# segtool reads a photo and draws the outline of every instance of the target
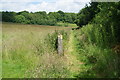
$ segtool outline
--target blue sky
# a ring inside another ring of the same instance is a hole
[[[64,11],[65,12],[72,12],[76,13],[80,11],[79,10],[83,8],[87,4],[91,1],[89,0],[84,0],[86,1],[82,0],[1,0],[0,6],[1,5],[2,5],[1,10],[2,11],[14,11],[18,12],[21,11],[26,10],[30,12],[44,11],[49,12],[54,12],[60,10]]]

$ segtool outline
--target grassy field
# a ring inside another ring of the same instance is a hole
[[[73,77],[73,75],[76,70],[74,70],[74,66],[76,66],[77,69],[78,67],[78,65],[73,65],[73,61],[74,63],[76,61],[77,64],[77,59],[70,54],[66,54],[67,52],[71,53],[72,52],[67,49],[68,48],[71,46],[67,46],[67,47],[64,52],[65,52],[65,56],[61,57],[58,56],[54,50],[53,52],[47,47],[49,47],[45,41],[46,35],[47,37],[49,33],[51,34],[55,32],[56,31],[64,31],[68,32],[70,31],[72,27],[65,27],[51,26],[33,25],[16,24],[12,23],[3,23],[2,26],[2,35],[3,43],[2,41],[3,52],[2,59],[3,57],[2,64],[2,77],[5,78],[15,78],[34,77],[36,78],[40,77],[44,78],[49,77],[47,78],[53,77],[51,78],[58,77]],[[68,41],[66,40],[65,44],[68,44],[69,40]],[[72,58],[74,59],[71,59]]]
[[[102,33],[99,33],[98,28],[94,28],[93,25],[87,25],[87,27],[84,27],[78,30],[71,30],[72,27],[51,26],[33,25],[16,24],[12,23],[3,23],[2,28],[2,77],[5,78],[73,78],[77,77],[84,78],[96,78],[107,77],[113,78],[118,77],[119,69],[118,67],[119,63],[119,59],[118,54],[114,52],[114,50],[109,47],[106,47],[107,42],[108,38],[106,36],[105,39],[107,41],[100,41],[103,40],[101,36],[103,35]],[[64,56],[61,56],[57,54],[56,44],[58,33],[59,31],[63,36],[63,42]],[[104,32],[104,36],[106,33]]]
[[[58,26],[71,27],[79,27],[75,24],[69,23],[58,22],[57,24]]]

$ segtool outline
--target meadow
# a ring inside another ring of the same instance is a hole
[[[17,24],[13,23],[7,23],[5,21],[2,25],[2,77],[5,78],[114,78],[119,77],[119,54],[114,51],[119,50],[115,48],[118,46],[116,46],[112,48],[105,45],[108,45],[108,37],[106,36],[103,39],[102,35],[107,35],[106,34],[106,31],[105,33],[103,29],[104,34],[103,33],[99,33],[99,27],[95,28],[94,29],[94,25],[90,24],[87,25],[78,30],[72,30],[73,27],[52,26],[34,25]],[[58,55],[56,46],[57,48],[56,40],[57,42],[57,37],[60,32],[63,36],[63,44],[64,54],[62,55]]]
[[[2,51],[3,49],[2,56],[2,77],[5,78],[28,78],[33,77],[37,78],[40,77],[44,78],[49,77],[47,78],[53,77],[51,78],[58,77],[73,77],[72,74],[77,70],[71,70],[74,69],[74,66],[69,66],[74,64],[72,63],[77,61],[76,57],[73,56],[69,54],[67,54],[68,52],[68,48],[71,46],[65,46],[64,53],[65,53],[63,57],[61,57],[57,54],[56,50],[52,50],[54,49],[49,46],[51,45],[50,41],[54,42],[54,36],[52,39],[52,36],[48,36],[48,34],[51,35],[56,35],[58,30],[59,31],[60,31],[67,34],[65,35],[66,37],[68,32],[69,33],[72,27],[68,27],[52,26],[34,25],[29,25],[19,24],[9,23],[3,22],[2,27]],[[68,44],[69,40],[67,39],[65,39],[64,45]],[[75,66],[79,67],[76,65],[75,65]],[[50,45],[48,44],[50,43]],[[70,51],[69,52],[70,54]],[[71,59],[72,58],[74,59]]]
[[[89,6],[87,5],[76,14],[77,13],[66,13],[62,11],[53,12],[49,12],[48,15],[45,11],[41,11],[32,13],[27,11],[15,12],[2,11],[2,22],[3,20],[2,29],[2,33],[0,33],[0,39],[2,39],[2,43],[0,43],[1,46],[2,44],[2,61],[2,73],[2,77],[5,78],[120,78],[120,35],[119,37],[120,31],[120,10],[119,5],[120,7],[120,2],[115,2],[108,3],[100,2],[91,2]],[[61,55],[57,54],[58,42],[58,34],[62,34],[63,36],[63,50],[64,54]],[[6,23],[8,22],[14,22],[12,23]]]

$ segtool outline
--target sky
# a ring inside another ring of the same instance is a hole
[[[86,4],[87,4],[91,1],[89,0],[1,0],[0,6],[1,5],[0,11],[13,11],[18,12],[26,10],[26,11],[33,12],[42,11],[46,11],[47,13],[50,12],[55,12],[59,10],[61,10],[65,12],[69,12],[78,13],[80,9],[84,8]]]

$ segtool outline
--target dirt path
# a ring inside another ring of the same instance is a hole
[[[69,38],[69,40],[68,44],[66,48],[67,48],[65,54],[65,56],[67,59],[66,63],[67,62],[66,64],[69,66],[69,69],[71,73],[71,75],[72,73],[74,77],[75,75],[79,74],[80,70],[80,65],[82,64],[78,59],[77,55],[74,53],[76,53],[75,49],[74,40],[73,32],[71,31]]]

